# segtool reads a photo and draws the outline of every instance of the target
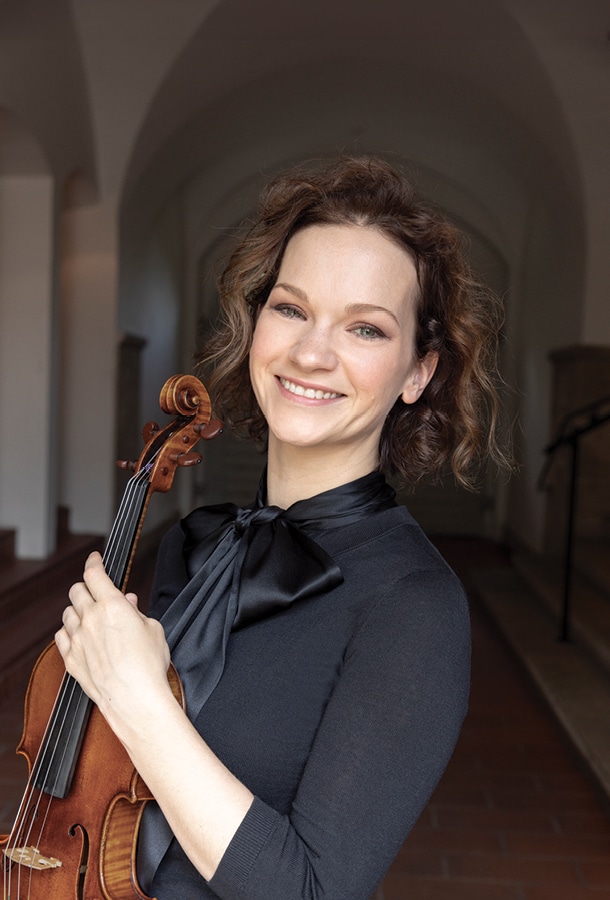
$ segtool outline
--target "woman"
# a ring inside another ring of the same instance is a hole
[[[137,873],[144,890],[161,900],[218,897],[228,900],[367,900],[426,804],[451,755],[466,710],[469,680],[469,632],[467,606],[460,584],[387,485],[382,471],[412,482],[449,466],[462,483],[479,456],[500,458],[495,439],[496,398],[491,379],[497,324],[494,304],[471,280],[455,229],[417,199],[401,175],[380,159],[343,159],[326,169],[295,172],[274,181],[263,195],[258,219],[235,251],[220,282],[224,324],[201,363],[214,368],[210,385],[217,413],[267,447],[267,466],[256,503],[248,511],[229,506],[196,510],[167,534],[160,551],[150,619],[111,585],[96,554],[87,561],[83,583],[75,585],[56,641],[67,667],[100,708],[158,802],[147,806],[140,838]],[[166,680],[170,651],[187,693],[187,716],[175,703]]]

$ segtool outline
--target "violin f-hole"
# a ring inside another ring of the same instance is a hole
[[[86,829],[80,825],[76,824],[69,829],[69,833],[71,837],[76,837],[77,829],[82,834],[82,841],[81,860],[78,869],[78,874],[77,897],[84,900],[84,891],[85,879],[89,863],[89,849],[90,851],[89,837]]]

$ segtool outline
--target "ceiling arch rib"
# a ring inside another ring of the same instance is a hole
[[[67,173],[77,168],[95,178],[94,138],[81,52],[74,26],[72,8],[69,0],[26,0],[4,0],[0,5],[0,34],[2,38],[0,57],[0,104],[19,119],[26,131],[34,135],[41,147],[50,170],[60,182]]]
[[[12,113],[0,106],[0,177],[49,174],[49,167],[39,142],[21,123]]]

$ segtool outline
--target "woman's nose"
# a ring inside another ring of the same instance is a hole
[[[332,333],[330,329],[313,325],[301,334],[299,340],[294,343],[290,352],[290,359],[302,368],[307,369],[323,368],[328,370],[334,368],[337,360]]]

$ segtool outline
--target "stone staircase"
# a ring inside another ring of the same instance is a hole
[[[71,584],[82,576],[83,562],[90,551],[102,548],[102,538],[92,535],[76,536],[69,534],[66,511],[61,511],[58,520],[58,542],[56,552],[47,560],[16,560],[14,550],[14,534],[9,531],[0,531],[0,698],[6,696],[30,671],[37,657],[61,624],[61,614],[67,602],[67,591]]]
[[[474,568],[471,574],[471,590],[488,612],[529,673],[540,692],[545,698],[606,798],[610,801],[610,540],[602,540],[579,542],[576,548],[570,595],[570,628],[568,641],[560,640],[563,604],[563,567],[561,561],[545,559],[523,551],[514,553],[510,565]]]
[[[581,540],[575,545],[574,562],[569,600],[569,639],[577,644],[595,660],[610,672],[610,541]],[[558,635],[563,614],[564,590],[564,573],[561,561],[544,559],[521,551],[514,556],[512,563],[533,589],[541,602],[556,622]]]

